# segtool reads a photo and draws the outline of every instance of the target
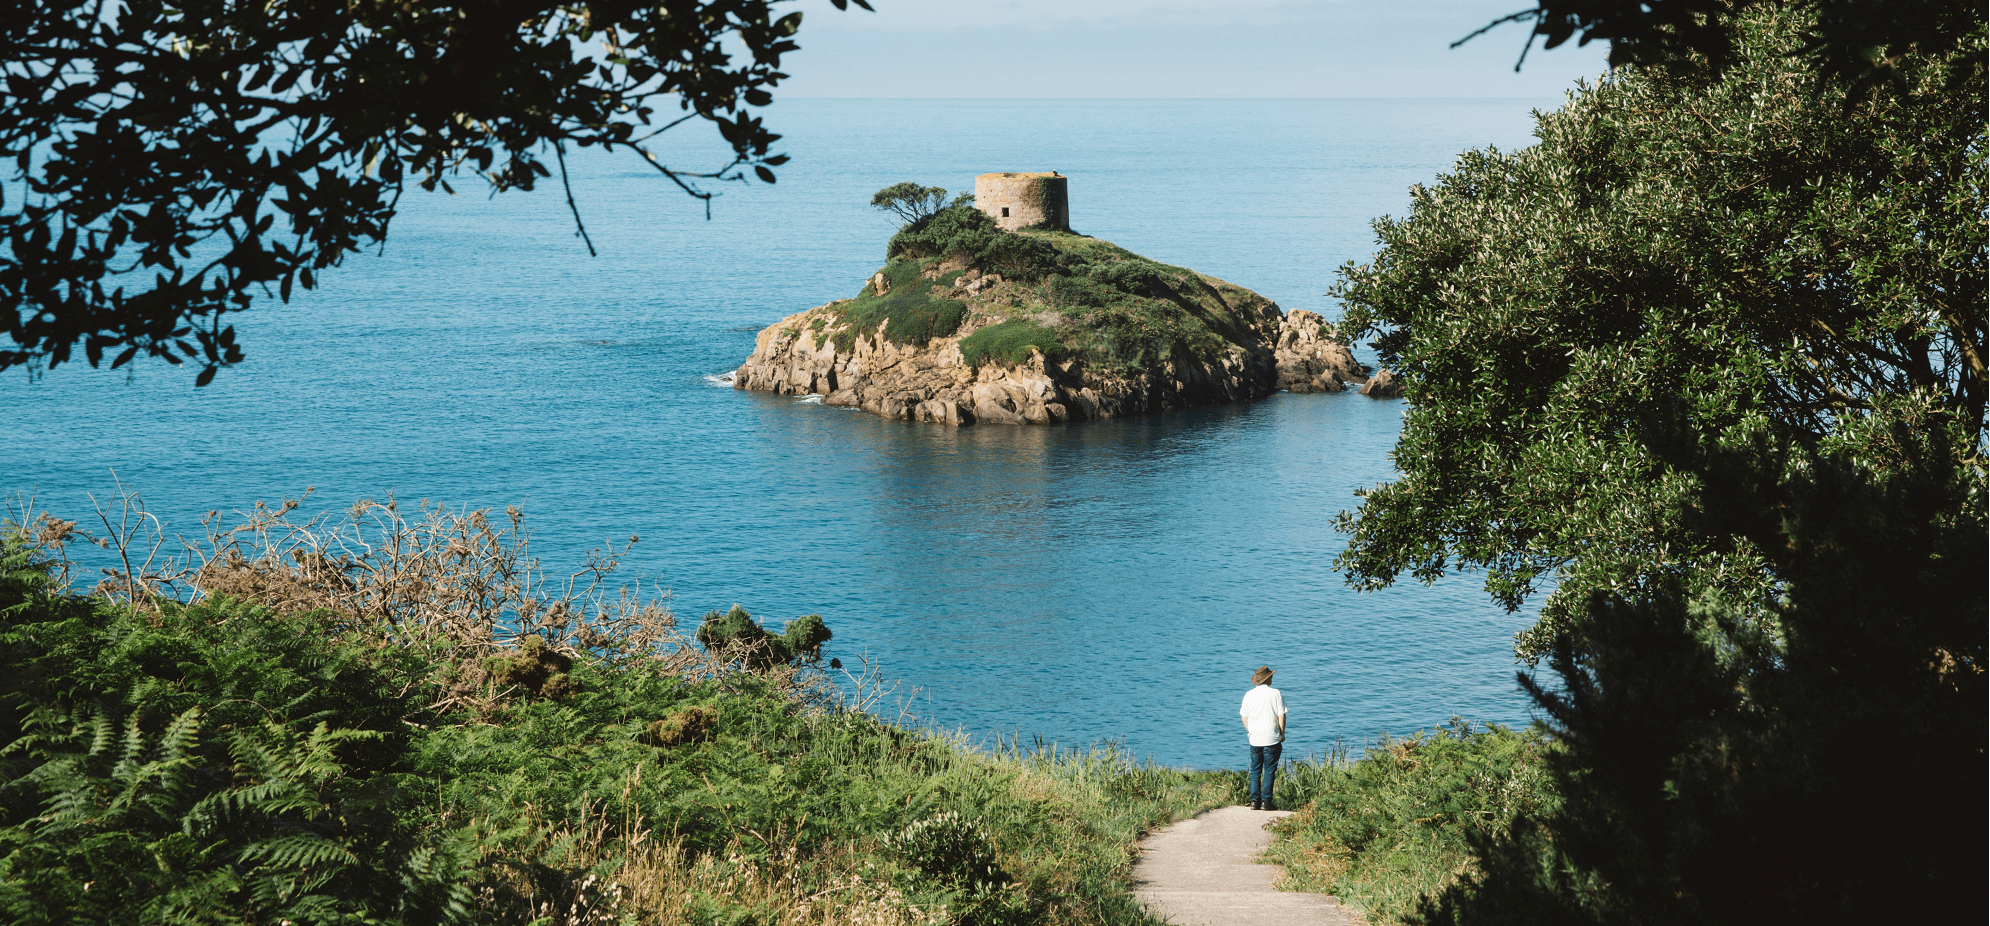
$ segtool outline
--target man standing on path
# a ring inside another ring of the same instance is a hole
[[[1242,701],[1241,716],[1249,737],[1250,757],[1248,780],[1251,808],[1255,810],[1274,810],[1273,794],[1286,726],[1286,711],[1281,692],[1269,685],[1274,673],[1270,668],[1261,666],[1253,675],[1254,687],[1247,692]]]

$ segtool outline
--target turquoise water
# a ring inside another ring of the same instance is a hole
[[[1293,309],[1336,312],[1324,295],[1339,264],[1372,253],[1371,217],[1404,210],[1409,185],[1434,179],[1464,147],[1527,144],[1534,101],[803,101],[782,102],[769,115],[793,158],[776,187],[725,185],[710,218],[639,163],[580,157],[573,186],[601,257],[588,258],[555,187],[530,195],[411,196],[383,252],[354,257],[293,304],[260,306],[238,319],[250,362],[197,392],[188,375],[156,365],[118,374],[63,367],[33,385],[16,375],[0,386],[10,430],[0,452],[3,483],[74,519],[109,490],[112,467],[175,529],[197,531],[199,514],[316,489],[310,508],[336,508],[364,496],[524,509],[549,565],[576,564],[586,548],[640,534],[625,569],[669,588],[682,621],[737,602],[771,623],[820,612],[835,632],[832,655],[869,657],[922,722],[979,736],[1016,733],[1074,745],[1111,738],[1167,764],[1236,766],[1245,747],[1235,708],[1256,665],[1272,664],[1292,712],[1291,755],[1429,726],[1453,716],[1524,722],[1509,641],[1530,619],[1493,606],[1470,577],[1359,596],[1329,568],[1345,541],[1330,524],[1356,487],[1387,480],[1402,404],[1352,395],[1282,395],[1251,405],[1062,427],[945,429],[730,389],[715,381],[749,354],[756,330],[784,316],[855,292],[880,260],[893,223],[866,206],[871,192],[900,179],[966,190],[980,171],[1057,169],[1069,176],[1073,225],[1082,232],[1252,288]]]

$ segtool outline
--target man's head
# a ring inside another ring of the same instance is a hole
[[[1254,673],[1252,677],[1253,684],[1259,685],[1268,684],[1273,677],[1274,673],[1269,667],[1261,666]]]

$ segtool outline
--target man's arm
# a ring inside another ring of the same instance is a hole
[[[1278,731],[1281,741],[1285,738],[1286,732],[1286,721],[1287,717],[1286,713],[1281,711],[1276,715],[1277,719]]]

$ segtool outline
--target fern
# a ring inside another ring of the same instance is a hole
[[[79,923],[457,923],[467,921],[476,852],[452,829],[425,825],[397,786],[408,743],[389,734],[417,703],[406,679],[381,679],[369,650],[312,633],[309,625],[230,603],[181,608],[170,604],[150,615],[64,596],[6,573],[23,561],[16,551],[0,548],[0,923]]]

